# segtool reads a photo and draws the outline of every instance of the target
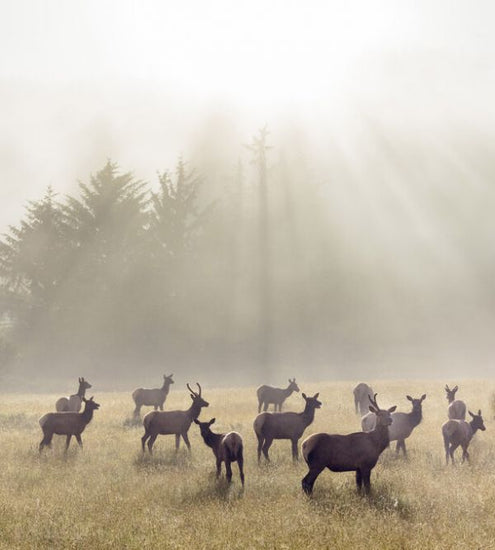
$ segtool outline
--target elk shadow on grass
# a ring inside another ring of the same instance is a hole
[[[225,477],[217,479],[215,472],[211,472],[206,480],[197,485],[192,489],[184,492],[181,496],[180,500],[189,503],[192,501],[198,503],[198,502],[207,503],[213,501],[219,501],[227,503],[232,503],[241,499],[244,494],[244,489],[238,480],[228,483]]]
[[[147,453],[139,453],[134,460],[134,466],[139,470],[149,472],[157,471],[158,472],[167,469],[179,470],[190,469],[193,467],[192,459],[190,453],[185,450],[180,450],[177,452],[172,450],[168,450],[163,452],[158,452],[151,455]]]
[[[356,508],[371,507],[382,513],[396,515],[404,520],[409,520],[413,519],[413,507],[395,492],[394,494],[390,488],[376,484],[371,488],[371,492],[367,495],[363,493],[359,494],[355,489],[355,484],[343,483],[323,487],[315,489],[311,497],[305,496],[309,507],[316,513],[326,515],[330,513],[342,516],[355,513]]]

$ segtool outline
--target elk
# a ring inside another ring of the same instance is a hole
[[[262,451],[267,461],[270,461],[268,451],[274,439],[290,439],[292,446],[292,456],[294,461],[298,459],[298,442],[306,428],[313,422],[315,414],[315,409],[320,408],[322,403],[318,400],[319,392],[312,397],[307,397],[305,393],[301,393],[305,403],[305,407],[302,413],[289,412],[279,413],[261,412],[256,418],[253,425],[258,441],[257,455],[259,464]]]
[[[274,411],[277,411],[277,406],[279,411],[281,411],[283,402],[294,392],[298,392],[300,391],[295,378],[288,380],[289,384],[286,389],[263,385],[257,389],[258,407],[258,413],[260,413],[263,404],[263,411],[267,411],[268,407],[270,403],[274,404]]]
[[[66,440],[65,451],[66,453],[73,435],[82,449],[82,443],[81,434],[92,419],[94,410],[96,410],[101,406],[94,401],[92,396],[89,400],[82,398],[85,405],[84,409],[82,413],[74,412],[54,412],[48,413],[41,417],[39,421],[40,426],[43,432],[43,438],[40,443],[39,448],[40,454],[45,446],[51,447],[52,438],[54,434],[61,435],[66,435]]]
[[[450,389],[447,384],[445,385],[446,397],[449,403],[448,410],[448,418],[451,419],[465,420],[466,414],[466,406],[464,402],[460,400],[455,400],[455,395],[458,390],[457,384],[454,388]]]
[[[405,457],[407,453],[406,452],[405,439],[409,437],[415,427],[419,425],[422,419],[422,403],[426,397],[425,393],[418,400],[408,395],[406,397],[412,404],[412,409],[411,413],[397,412],[392,413],[392,422],[389,428],[389,437],[390,441],[397,441],[396,448],[396,454],[398,455],[401,448]],[[362,431],[369,432],[373,430],[376,424],[376,415],[370,412],[361,418]]]
[[[365,494],[370,493],[370,475],[380,455],[389,444],[389,435],[388,428],[392,422],[391,413],[395,411],[396,405],[386,410],[380,409],[377,403],[375,394],[373,400],[370,396],[370,411],[376,415],[376,425],[374,430],[370,432],[360,432],[342,435],[323,433],[317,433],[306,438],[302,444],[302,453],[309,469],[308,473],[302,480],[302,488],[306,494],[311,494],[315,481],[321,472],[326,468],[336,472],[355,471],[357,488],[359,493],[364,485]]]
[[[161,388],[148,389],[140,388],[137,389],[131,394],[136,406],[133,413],[135,417],[139,417],[141,408],[143,405],[148,406],[153,406],[155,411],[159,408],[163,412],[163,405],[169,392],[170,386],[174,381],[172,380],[173,374],[169,375],[163,375],[163,384]]]
[[[229,484],[232,479],[232,473],[231,462],[238,462],[240,478],[243,487],[244,485],[243,458],[243,441],[241,435],[234,431],[227,433],[212,433],[210,426],[217,420],[213,418],[209,421],[204,423],[194,418],[194,422],[198,425],[205,444],[211,448],[216,458],[216,476],[220,478],[221,470],[221,463],[225,462],[226,474],[226,478]]]
[[[473,419],[469,422],[462,420],[451,419],[442,424],[442,432],[444,443],[446,461],[447,465],[449,461],[449,455],[453,466],[454,464],[454,453],[458,446],[462,446],[462,461],[469,460],[470,456],[467,450],[471,440],[477,430],[486,431],[480,409],[477,415],[468,410],[469,414]]]
[[[369,407],[369,397],[373,397],[373,392],[372,388],[368,385],[364,383],[359,383],[353,390],[354,397],[355,409],[356,414],[360,414],[362,416],[369,412],[368,405]]]
[[[68,397],[63,397],[59,398],[56,402],[56,412],[64,412],[68,411],[75,412],[79,412],[81,408],[83,399],[84,399],[86,390],[92,387],[83,377],[78,379],[79,385],[77,393],[73,394]]]
[[[203,407],[208,407],[209,403],[204,400],[201,396],[201,386],[197,383],[199,392],[194,392],[188,384],[187,385],[192,401],[190,408],[184,411],[151,411],[144,416],[143,423],[145,429],[145,433],[141,439],[143,453],[145,449],[146,440],[150,455],[152,452],[153,445],[158,435],[175,434],[175,440],[176,452],[179,448],[181,435],[189,451],[191,448],[187,433],[193,420],[198,417]]]

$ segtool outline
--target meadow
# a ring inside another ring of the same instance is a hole
[[[130,422],[133,405],[130,393],[99,393],[94,382],[94,397],[102,405],[83,434],[84,450],[80,451],[74,439],[66,456],[63,451],[65,438],[55,436],[53,448],[39,457],[38,446],[42,436],[37,419],[52,409],[59,395],[2,394],[0,409],[0,549],[119,548],[290,549],[294,548],[369,549],[476,549],[495,547],[495,426],[493,404],[494,381],[459,381],[458,399],[463,399],[474,413],[481,408],[487,430],[476,434],[470,446],[471,464],[460,464],[460,449],[456,467],[446,467],[440,428],[446,417],[447,404],[442,381],[371,381],[382,407],[398,404],[398,410],[410,411],[410,404],[404,396],[428,394],[423,406],[423,421],[407,441],[409,458],[396,458],[394,450],[386,449],[372,473],[372,493],[368,498],[356,494],[354,473],[323,472],[317,480],[312,499],[303,495],[300,479],[308,472],[304,461],[292,464],[289,441],[275,441],[270,451],[272,463],[257,466],[256,441],[252,426],[257,410],[255,388],[203,388],[203,396],[211,405],[202,411],[201,419],[217,418],[213,431],[237,430],[244,436],[246,488],[242,491],[235,463],[232,486],[216,480],[213,454],[200,437],[197,425],[190,428],[191,454],[182,445],[176,455],[173,436],[158,436],[152,457],[142,454],[140,444],[143,428]],[[355,415],[352,392],[355,382],[298,383],[303,391],[311,395],[318,391],[323,405],[303,437],[319,431],[345,433],[360,430],[359,416]],[[178,375],[165,404],[165,409],[188,408],[191,399]],[[303,398],[295,393],[286,401],[284,410],[303,410]]]

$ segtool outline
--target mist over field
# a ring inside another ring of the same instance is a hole
[[[396,2],[251,2],[243,7],[227,2],[39,2],[26,0],[3,6],[0,21],[0,190],[1,372],[6,388],[54,390],[83,375],[107,390],[160,382],[163,373],[175,372],[181,383],[198,379],[212,385],[273,383],[284,385],[288,376],[310,381],[339,379],[492,377],[495,354],[494,150],[494,43],[490,25],[494,12],[492,3]]]

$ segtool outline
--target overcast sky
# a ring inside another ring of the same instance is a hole
[[[275,142],[278,121],[285,116],[301,122],[316,141],[331,129],[346,127],[346,118],[365,112],[413,132],[437,129],[480,132],[492,137],[495,89],[493,21],[495,6],[491,1],[313,1],[178,1],[0,0],[0,228],[18,221],[27,200],[39,198],[49,184],[62,193],[73,188],[77,179],[85,179],[110,157],[141,178],[152,179],[156,171],[170,167],[179,153],[188,154],[199,134],[218,116],[227,116],[241,141],[266,122],[274,129]]]

